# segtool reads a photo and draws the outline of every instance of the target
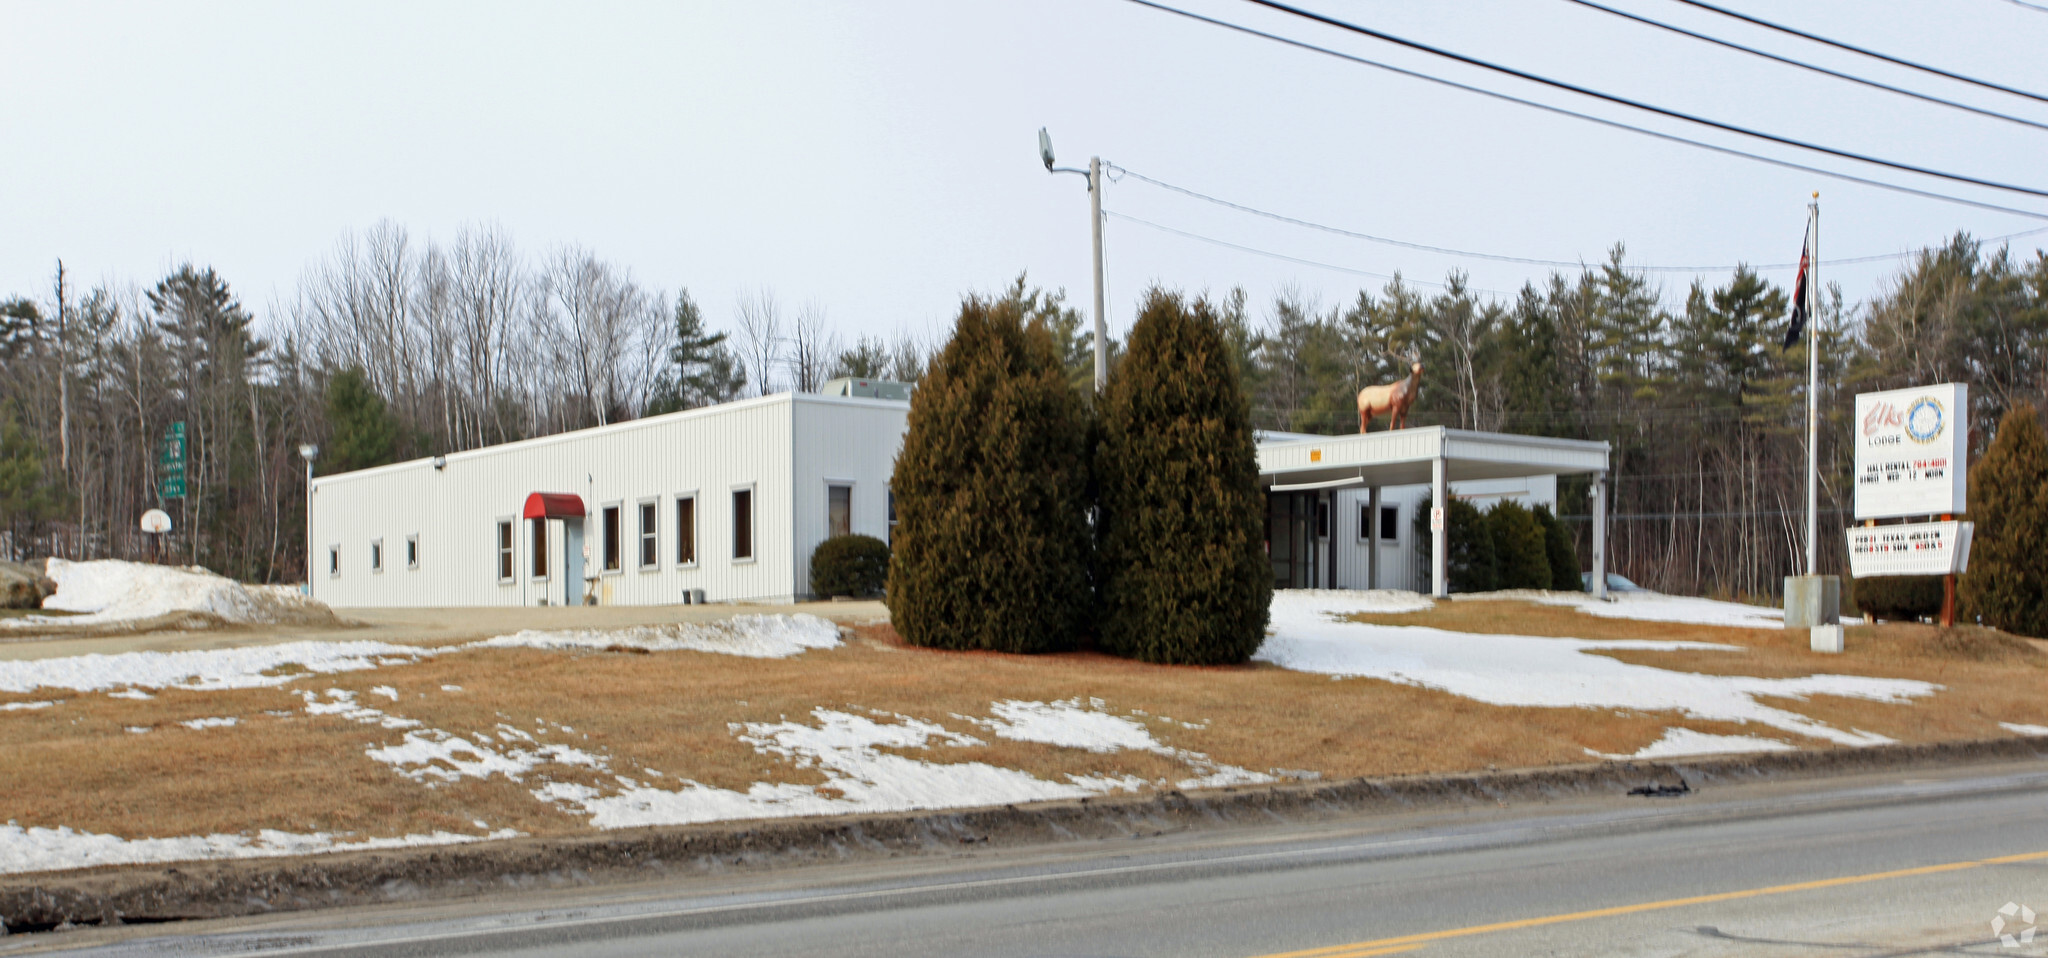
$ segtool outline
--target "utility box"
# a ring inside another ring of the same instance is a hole
[[[827,395],[882,399],[900,401],[908,401],[915,386],[908,383],[846,377],[830,379],[818,388],[820,394]]]
[[[1789,576],[1784,578],[1784,627],[1788,629],[1811,629],[1817,626],[1838,625],[1840,616],[1840,578],[1836,576]]]
[[[1839,654],[1844,651],[1844,627],[1840,624],[1812,626],[1810,630],[1810,649],[1815,652]]]

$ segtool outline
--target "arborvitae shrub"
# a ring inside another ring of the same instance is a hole
[[[1088,624],[1092,603],[1089,578],[1088,461],[1091,425],[1085,402],[1069,385],[1051,333],[1039,323],[1026,324],[1019,303],[971,298],[963,303],[952,337],[918,385],[892,480],[898,518],[886,597],[893,626],[912,645],[1036,653],[1071,648]]]
[[[881,594],[887,580],[890,561],[890,547],[880,539],[868,535],[850,534],[827,538],[814,551],[810,565],[813,594],[821,596],[840,596],[869,597]]]
[[[1920,617],[1938,615],[1942,604],[1944,589],[1942,576],[1881,576],[1850,580],[1850,599],[1858,613],[1893,621],[1917,621]]]
[[[1487,524],[1494,543],[1497,589],[1548,589],[1552,583],[1543,528],[1529,509],[1515,501],[1502,499],[1487,512]]]
[[[1494,591],[1497,587],[1497,564],[1491,528],[1484,513],[1468,502],[1452,497],[1446,510],[1446,536],[1448,548],[1446,567],[1447,590],[1454,593]],[[1433,551],[1433,534],[1428,523],[1432,501],[1424,499],[1417,511],[1414,521],[1414,533],[1417,537],[1422,582],[1429,582]]]
[[[1243,662],[1260,646],[1267,621],[1274,577],[1263,550],[1262,499],[1249,408],[1218,316],[1206,300],[1185,304],[1178,295],[1151,290],[1099,406],[1100,439],[1096,456],[1100,508],[1097,558],[1101,646],[1112,654],[1163,663],[1212,664]]]
[[[1970,517],[1975,521],[1968,571],[1958,579],[1958,600],[1960,617],[2019,634],[2048,637],[2048,521],[2048,445],[2034,406],[2022,404],[2005,415],[1994,441],[1969,472]]]
[[[1578,556],[1569,531],[1561,520],[1546,505],[1538,504],[1531,511],[1544,530],[1546,556],[1550,572],[1549,589],[1560,591],[1584,591],[1585,585],[1580,573]]]

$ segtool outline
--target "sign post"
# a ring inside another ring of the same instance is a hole
[[[1854,425],[1855,518],[1863,523],[1846,531],[1852,576],[1859,578],[1893,575],[1944,575],[1943,627],[1954,626],[1954,575],[1967,571],[1973,524],[1954,520],[1967,511],[1967,439],[1968,385],[1951,383],[1857,395]],[[1879,519],[1924,517],[1921,521],[1878,525]]]
[[[159,463],[160,479],[158,493],[160,499],[180,499],[186,496],[186,424],[183,420],[170,424],[162,440]]]

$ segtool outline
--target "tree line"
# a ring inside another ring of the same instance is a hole
[[[913,335],[838,337],[822,304],[783,305],[766,289],[748,293],[718,330],[686,289],[656,290],[592,251],[568,246],[529,256],[498,228],[470,228],[442,244],[386,222],[346,238],[304,272],[293,293],[258,316],[212,268],[185,264],[147,286],[109,282],[83,289],[61,265],[47,287],[0,299],[0,555],[165,558],[264,582],[303,577],[303,443],[323,447],[314,469],[323,474],[544,435],[777,391],[814,389],[836,374],[918,382],[937,348]],[[1701,594],[1772,595],[1800,561],[1804,525],[1805,345],[1782,348],[1788,292],[1750,269],[1691,284],[1675,310],[1646,275],[1627,269],[1619,245],[1606,264],[1529,283],[1511,298],[1481,296],[1456,272],[1433,294],[1399,278],[1330,308],[1288,291],[1256,310],[1239,288],[1213,304],[1255,427],[1268,431],[1355,432],[1355,391],[1404,376],[1411,356],[1426,367],[1409,423],[1609,441],[1612,445],[1610,568],[1654,589]],[[1820,312],[1822,573],[1846,572],[1840,534],[1850,505],[1849,400],[1853,392],[1951,380],[1971,383],[1973,449],[1983,449],[2006,410],[2048,399],[2048,255],[2024,259],[1958,235],[1907,260],[1870,301],[1852,305],[1831,289]],[[1030,288],[1021,276],[1005,297],[1050,331],[1069,386],[1092,399],[1092,338],[1064,294]],[[186,422],[185,496],[162,498],[164,432]],[[1583,550],[1589,527],[1584,482],[1563,483],[1558,513]],[[142,510],[170,511],[175,531],[161,544],[135,530]]]

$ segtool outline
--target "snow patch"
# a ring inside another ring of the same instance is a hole
[[[374,668],[380,656],[409,663],[429,654],[430,650],[370,641],[351,642],[302,642],[238,648],[165,652],[136,652],[0,662],[0,692],[25,692],[42,687],[87,692],[127,688],[117,695],[133,698],[135,690],[174,688],[205,691],[279,686],[290,682],[306,673],[334,673]]]
[[[163,566],[109,559],[78,562],[53,557],[47,561],[45,575],[58,585],[55,592],[43,600],[43,609],[83,614],[66,616],[30,616],[0,619],[0,628],[53,625],[96,625],[143,619],[180,612],[203,612],[232,623],[269,623],[291,618],[290,612],[326,611],[324,606],[289,586],[247,586],[200,567]]]
[[[51,707],[59,703],[55,700],[16,702],[0,704],[0,711],[34,710]]]
[[[2048,736],[2048,726],[2014,723],[2008,723],[2000,722],[2001,728],[2019,735],[2028,736]]]
[[[1610,592],[1610,601],[1600,601],[1587,593],[1518,590],[1458,597],[1462,599],[1518,598],[1543,604],[1576,607],[1580,612],[1601,617],[1692,624],[1757,628],[1779,628],[1783,626],[1783,610],[1697,597],[1667,595],[1650,591]]]
[[[1834,695],[1897,704],[1933,694],[1942,687],[1922,681],[1825,674],[1775,679],[1682,672],[1631,664],[1590,652],[1606,649],[1674,650],[1735,648],[1709,643],[1671,641],[1600,641],[1463,633],[1423,627],[1367,625],[1337,618],[1361,610],[1330,594],[1288,592],[1273,595],[1270,635],[1254,658],[1300,671],[1380,679],[1436,689],[1496,705],[1674,711],[1702,720],[1748,722],[1845,745],[1864,746],[1891,742],[1884,735],[1837,728],[1799,714],[1761,704],[1758,697],[1806,698],[1815,695]]]
[[[706,622],[682,622],[604,630],[530,630],[473,643],[465,648],[603,649],[618,646],[655,652],[686,650],[760,658],[784,658],[810,649],[829,648],[839,644],[838,627],[830,621],[807,613],[788,615],[738,615],[725,620]]]
[[[237,725],[240,720],[236,717],[206,717],[181,721],[176,723],[185,727],[197,730],[210,728],[231,727]]]
[[[11,823],[0,826],[0,874],[131,864],[147,864],[195,860],[276,857],[319,853],[452,844],[515,837],[521,833],[509,828],[477,836],[441,831],[387,838],[347,840],[327,832],[305,834],[263,829],[253,835],[229,834],[134,839],[74,830],[70,828],[24,828]]]
[[[1795,746],[1782,741],[1751,736],[1708,734],[1681,727],[1668,728],[1659,740],[1634,753],[1624,754],[1601,753],[1588,749],[1589,754],[1608,759],[1645,759],[1728,753],[1745,753],[1794,750]]]
[[[1179,760],[1201,774],[1174,783],[1177,788],[1192,789],[1267,783],[1277,780],[1272,776],[1212,761],[1206,754],[1167,746],[1153,738],[1151,730],[1136,720],[1107,713],[1102,699],[1077,699],[1049,702],[1007,700],[992,704],[993,719],[968,719],[986,728],[999,738],[1036,742],[1103,753],[1126,750],[1147,751]],[[1197,727],[1189,723],[1175,723],[1191,728]]]

